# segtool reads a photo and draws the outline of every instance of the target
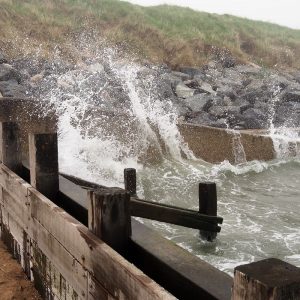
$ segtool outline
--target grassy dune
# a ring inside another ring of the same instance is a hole
[[[163,62],[175,67],[181,65],[200,66],[215,56],[231,55],[243,62],[253,62],[264,66],[295,67],[300,67],[300,30],[295,30],[269,23],[253,21],[228,15],[221,15],[198,12],[189,9],[166,5],[146,8],[115,0],[0,0],[0,47],[13,56],[18,55],[19,50],[29,52],[39,47],[41,53],[47,56],[54,45],[58,45],[63,52],[70,57],[74,56],[71,45],[71,40],[82,31],[88,31],[92,29],[100,33],[109,43],[121,45],[129,51],[135,51],[139,57],[159,63]]]

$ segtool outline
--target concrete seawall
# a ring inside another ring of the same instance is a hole
[[[268,136],[264,136],[265,131],[255,130],[251,130],[235,131],[185,123],[177,125],[185,141],[196,157],[211,163],[219,163],[225,160],[227,160],[233,163],[237,163],[238,158],[236,156],[236,147],[240,148],[244,153],[244,157],[247,161],[256,160],[261,160],[266,161],[274,159],[276,156],[272,139]]]

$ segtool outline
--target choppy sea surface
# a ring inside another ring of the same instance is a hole
[[[172,161],[166,161],[158,166],[144,168],[140,173],[140,192],[145,198],[197,210],[198,206],[198,183],[207,180],[216,182],[218,195],[218,214],[224,218],[221,232],[213,243],[200,240],[198,231],[181,227],[156,222],[144,221],[150,226],[161,232],[164,236],[196,255],[220,269],[232,275],[235,266],[271,257],[279,258],[300,267],[300,160],[295,158],[286,160],[276,160],[269,162],[250,162],[235,166],[225,162],[218,165],[212,165],[199,161],[188,161],[180,163]]]

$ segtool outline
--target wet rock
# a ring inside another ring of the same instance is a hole
[[[248,101],[241,98],[239,98],[232,102],[232,105],[237,106],[240,108],[240,112],[242,113],[248,109],[252,107],[252,106]]]
[[[26,96],[25,90],[24,86],[20,85],[16,80],[12,79],[13,80],[4,81],[0,82],[0,90],[3,97],[9,97],[22,98]]]
[[[244,122],[247,129],[262,129],[267,127],[268,123],[268,116],[266,116],[263,112],[258,109],[254,108],[250,108],[243,113],[241,117],[240,115],[241,121],[243,121]]]
[[[187,74],[192,78],[194,78],[195,75],[201,75],[202,73],[201,69],[190,67],[182,67],[178,70],[181,72]]]
[[[170,85],[173,90],[174,91],[175,91],[178,84],[182,83],[182,82],[181,78],[178,77],[171,73],[166,73],[161,76],[161,79]]]
[[[211,121],[210,116],[207,112],[203,111],[197,111],[195,112],[189,113],[186,117],[186,121],[197,124],[208,125],[213,122]]]
[[[209,83],[203,82],[199,82],[199,86],[198,89],[200,93],[206,93],[216,95],[216,91],[214,91],[212,87]]]
[[[176,71],[171,72],[171,75],[179,78],[180,78],[181,81],[184,81],[192,79],[192,77],[188,74]]]
[[[230,106],[232,105],[232,101],[229,97],[225,96],[226,97],[215,97],[213,101],[213,105],[220,106]]]
[[[237,94],[235,90],[231,87],[223,85],[217,88],[217,95],[221,97],[228,97],[232,100],[235,100],[237,98]]]
[[[228,122],[226,118],[223,118],[219,119],[216,121],[210,123],[209,126],[213,127],[222,128],[228,128]]]
[[[234,57],[230,56],[226,56],[222,58],[221,61],[222,67],[227,68],[231,68],[235,66],[236,64],[236,59]]]
[[[254,105],[255,102],[260,100],[264,98],[265,94],[264,91],[260,90],[251,90],[253,91],[249,91],[241,95],[240,98],[247,101],[251,104]]]
[[[188,98],[193,96],[197,93],[195,89],[190,88],[183,83],[180,83],[176,86],[175,91],[176,95],[181,98]]]
[[[255,103],[253,108],[256,109],[257,109],[263,113],[268,116],[270,112],[271,109],[270,104],[263,102],[257,102]]]
[[[96,64],[92,64],[88,66],[87,67],[87,71],[88,71],[92,73],[103,73],[104,71],[104,67],[103,65],[99,63],[94,63]]]
[[[211,104],[212,106],[213,99],[212,97],[206,94],[198,94],[191,97],[189,97],[183,100],[186,106],[190,108],[193,111],[206,111]]]
[[[30,78],[30,82],[35,84],[41,82],[44,77],[44,72],[43,72],[39,74],[37,74],[35,75]]]
[[[300,91],[287,91],[287,93],[286,91],[282,97],[283,102],[284,101],[291,102],[296,102],[300,103]]]
[[[10,65],[8,64],[0,64],[0,81],[7,81],[13,79],[14,79],[20,83],[21,79],[21,76],[19,72]]]
[[[251,75],[257,75],[261,73],[261,67],[256,65],[257,66],[249,65],[239,65],[234,68],[237,72],[238,72],[242,74]]]
[[[218,118],[225,118],[229,116],[230,115],[236,115],[240,114],[240,108],[237,106],[212,106],[209,110],[210,115],[214,116]]]
[[[8,62],[2,52],[0,50],[0,64],[7,63]]]
[[[188,80],[183,82],[186,86],[192,89],[197,89],[200,94],[201,91],[199,89],[199,84],[197,80],[191,79],[193,80]]]

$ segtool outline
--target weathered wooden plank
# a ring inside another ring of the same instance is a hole
[[[1,185],[0,186],[0,206],[2,204],[3,206],[3,189]]]
[[[33,218],[32,220],[32,224],[29,235],[32,235],[33,245],[32,257],[34,266],[35,264],[39,268],[35,270],[35,274],[39,272],[43,274],[46,284],[52,292],[53,294],[57,295],[59,299],[71,299],[72,295],[77,295],[78,299],[84,299],[87,297],[88,285],[88,271],[52,236],[38,221]],[[42,253],[47,261],[44,266],[37,262],[38,256],[40,255]],[[62,297],[65,293],[69,297]],[[42,252],[37,254],[38,251]],[[62,285],[62,281],[65,283]]]
[[[57,135],[56,133],[50,134],[34,134],[30,133],[29,136],[30,178],[31,185],[39,191],[46,196],[51,199],[55,198],[59,190],[58,160],[58,148]]]
[[[5,165],[18,174],[20,174],[22,167],[21,154],[20,131],[17,123],[11,122],[0,123],[0,161]]]
[[[3,204],[5,211],[7,211],[12,217],[23,229],[24,230],[28,230],[28,229],[30,225],[31,218],[30,213],[30,206],[26,205],[27,201],[26,203],[12,197],[8,192],[4,190],[3,193]]]
[[[126,299],[168,299],[173,297],[165,291],[149,278],[140,271],[130,264],[107,245],[97,238],[84,226],[35,190],[31,189],[30,195],[32,208],[32,215],[60,241],[64,247],[68,249],[74,256],[77,260],[81,261],[86,268],[92,271],[94,275],[113,296],[118,295],[120,290],[124,295]],[[60,228],[64,228],[63,232]]]
[[[216,184],[213,182],[203,182],[199,184],[199,213],[212,216],[217,216],[217,191]],[[205,230],[200,230],[200,236],[204,239],[211,242],[212,241],[217,237],[217,233],[216,232],[212,232]]]
[[[84,226],[50,201],[45,197],[4,166],[1,164],[0,184],[12,197],[24,202],[30,201],[30,216],[38,221],[37,225],[44,227],[63,248],[68,250],[75,259],[94,276],[97,281],[112,295],[117,298],[121,299],[174,299],[174,297],[164,290],[152,280],[128,262],[107,245],[97,238]],[[38,232],[32,234],[34,240],[39,237]]]
[[[215,218],[201,215],[197,212],[169,206],[161,205],[157,203],[136,199],[132,197],[131,200],[131,212],[132,216],[135,216],[154,220],[168,223],[187,227],[197,229],[201,229],[214,232],[220,232],[221,228],[217,224],[219,218]]]
[[[250,300],[252,299],[267,300],[300,299],[300,268],[297,267],[275,258],[272,258],[236,267],[234,273],[234,281],[232,293],[232,300]]]
[[[124,182],[125,190],[129,192],[131,196],[136,196],[137,185],[136,182],[136,169],[132,168],[127,168],[125,169],[124,170]]]
[[[88,292],[87,299],[90,300],[96,300],[100,299],[107,300],[111,300],[118,299],[109,294],[109,292],[94,278],[96,277],[92,276],[89,272],[88,277]]]
[[[16,199],[18,199],[23,202],[21,203],[26,203],[27,199],[27,191],[30,186],[31,188],[31,185],[26,182],[21,178],[14,173],[8,168],[2,164],[0,166],[0,184],[3,188],[5,190],[12,196]]]
[[[1,232],[1,237],[4,242],[10,251],[13,255],[24,268],[25,265],[24,260],[26,259],[24,256],[24,251],[23,247],[25,243],[24,242],[24,231],[22,227],[18,222],[18,221],[14,219],[10,213],[6,210],[4,206],[2,208],[3,221],[1,226],[2,234]]]
[[[118,294],[122,293],[125,299],[173,299],[173,297],[140,271],[128,262],[107,245],[97,238],[84,226],[50,201],[33,188],[31,188],[29,197],[31,200],[32,216],[38,220],[65,248],[69,250],[75,258],[83,264],[83,266],[92,272],[97,280],[103,284],[104,288],[116,297]]]
[[[47,260],[47,265],[43,266],[44,270],[36,269],[34,271],[37,281],[40,281],[40,276],[43,277],[45,282],[43,284],[44,288],[49,290],[53,295],[57,295],[59,299],[63,299],[66,297],[62,297],[62,288],[56,280],[60,278],[64,278],[65,284],[69,288],[64,291],[70,296],[66,298],[70,299],[73,294],[81,295],[78,299],[85,298],[83,295],[87,295],[87,270],[83,268],[81,264],[72,257],[70,253],[44,228],[34,219],[30,217],[31,213],[30,211],[25,211],[22,214],[22,206],[17,204],[19,199],[14,199],[5,192],[4,193],[4,198],[5,200],[3,210],[8,213],[8,222],[5,224],[19,246],[19,250],[13,252],[21,253],[21,260],[23,268],[26,270],[26,260],[25,256],[28,249],[26,249],[26,241],[24,241],[24,236],[28,236],[35,245],[35,254],[31,251],[30,255],[33,260],[32,264],[36,266],[36,260],[38,259],[35,255],[36,252],[40,252],[39,255],[44,255]],[[41,286],[41,281],[37,283]],[[24,230],[26,225],[27,231]],[[42,293],[45,293],[44,289]]]
[[[89,204],[88,215],[89,230],[115,250],[120,253],[125,253],[128,246],[131,233],[131,219],[129,206],[130,202],[130,194],[124,190],[117,188],[115,188],[108,191],[98,190],[97,191],[88,193],[88,200]]]

